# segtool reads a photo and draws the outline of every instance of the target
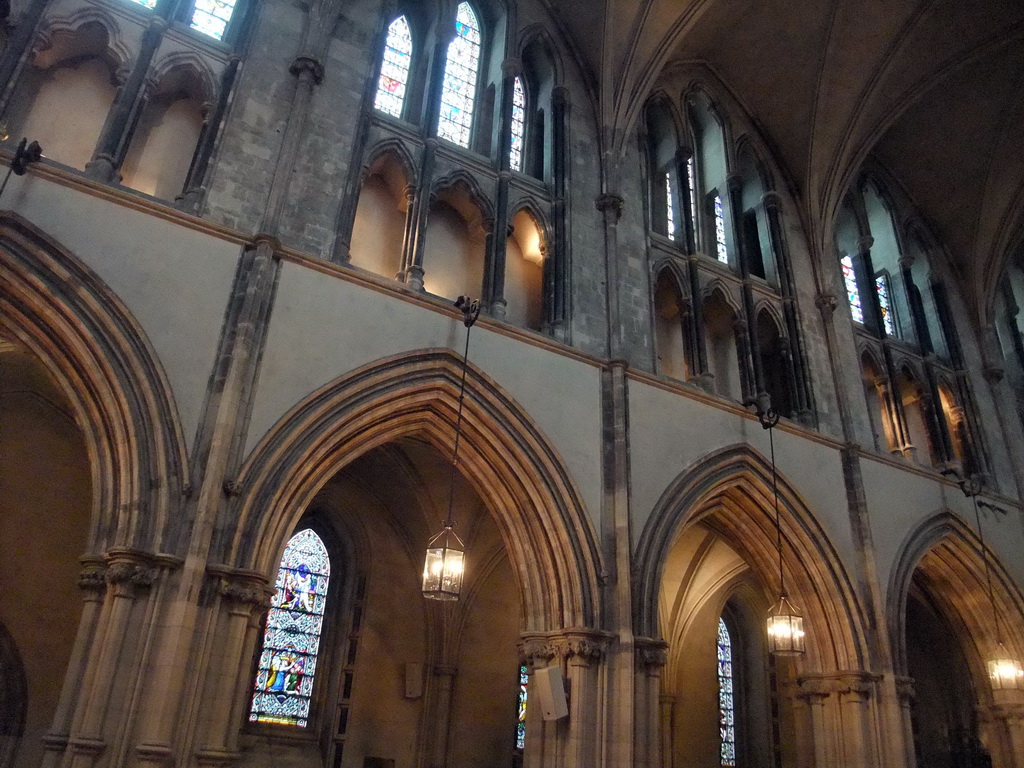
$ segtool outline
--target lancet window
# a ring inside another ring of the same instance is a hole
[[[463,2],[458,5],[456,20],[456,35],[448,46],[438,126],[438,136],[463,147],[469,147],[471,134],[481,49],[481,30],[476,14],[469,3]]]
[[[397,18],[389,25],[375,100],[376,109],[397,118],[401,118],[407,89],[413,47],[411,30],[407,18],[403,15]]]

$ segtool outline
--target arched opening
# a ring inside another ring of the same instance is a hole
[[[672,240],[682,239],[681,214],[679,203],[680,182],[676,170],[676,155],[679,145],[676,126],[669,107],[664,99],[655,99],[647,105],[645,112],[648,165],[650,226],[653,231]]]
[[[388,278],[395,278],[401,270],[404,229],[409,203],[406,192],[409,186],[409,180],[402,165],[393,154],[386,153],[376,159],[370,166],[361,187],[353,228],[350,250],[350,260],[353,265]]]
[[[741,195],[742,211],[741,228],[745,251],[751,274],[766,280],[774,285],[778,285],[778,276],[768,223],[763,201],[765,190],[761,174],[756,161],[750,151],[741,152],[739,160],[742,182]]]
[[[506,301],[506,320],[512,324],[538,331],[542,329],[544,318],[543,293],[543,280],[547,247],[541,228],[532,214],[524,209],[516,213],[512,220],[512,232],[506,242],[506,270],[504,288],[504,297]]]
[[[780,415],[788,417],[793,414],[791,377],[788,369],[790,350],[782,335],[779,325],[768,311],[762,310],[757,315],[756,337],[759,348],[763,382],[765,390],[771,397],[771,402]]]
[[[660,374],[684,381],[690,377],[686,358],[685,333],[686,312],[682,296],[677,281],[667,269],[663,269],[658,275],[654,290],[654,309],[656,368]]]
[[[905,457],[926,465],[934,462],[935,455],[928,425],[924,390],[913,372],[904,366],[897,377],[897,390],[902,406],[909,444],[903,447]]]
[[[257,700],[284,711],[308,684],[309,716],[299,725],[256,725],[243,740],[244,751],[252,757],[241,765],[259,765],[259,755],[270,749],[282,761],[308,759],[330,765],[339,764],[343,751],[346,764],[409,767],[426,763],[456,766],[511,765],[517,734],[518,642],[523,614],[516,580],[497,524],[472,485],[456,473],[451,517],[468,550],[463,597],[456,603],[425,601],[420,593],[424,544],[440,527],[447,508],[451,461],[427,441],[407,436],[373,449],[341,469],[313,498],[296,530],[321,543],[329,559],[330,583],[323,579],[325,616],[315,664],[317,678],[310,680],[311,657],[289,649],[279,652],[268,632],[256,675]],[[332,747],[324,760],[318,742],[294,739],[296,733],[317,734]],[[274,660],[279,656],[304,662],[302,672],[288,677],[288,670]],[[296,590],[278,589],[278,601],[301,603]]]
[[[871,355],[866,352],[861,356],[861,369],[864,395],[866,404],[868,417],[875,449],[881,451],[891,451],[896,450],[896,442],[894,437],[887,398],[887,388],[885,380]]]
[[[556,84],[556,72],[550,46],[544,38],[534,38],[524,48],[522,53],[524,94],[526,99],[524,119],[523,153],[522,171],[540,180],[552,179],[552,127],[550,117],[553,90]]]
[[[959,406],[951,388],[945,383],[941,383],[938,388],[940,400],[944,421],[947,427],[955,460],[963,467],[968,463],[966,447],[968,443],[968,433],[964,409]]]
[[[889,205],[874,184],[866,184],[863,193],[865,209],[872,239],[871,258],[874,273],[871,277],[882,312],[883,329],[885,334],[910,341],[915,341],[907,293],[901,277],[900,261],[902,253],[900,241]]]
[[[662,714],[662,744],[671,743],[668,765],[721,767],[720,709],[715,676],[717,621],[724,615],[737,631],[736,656],[742,672],[736,689],[747,701],[736,700],[737,765],[843,765],[841,739],[812,722],[798,691],[808,685],[811,691],[843,670],[862,670],[867,652],[864,615],[840,556],[812,513],[806,509],[783,475],[777,475],[786,594],[803,615],[808,649],[797,663],[791,656],[768,661],[764,619],[781,590],[774,518],[764,511],[773,507],[772,465],[744,444],[717,451],[684,470],[665,490],[648,519],[637,545],[636,601],[638,634],[662,638],[668,645],[668,663],[661,676],[677,698],[664,704],[682,711]],[[823,706],[839,707],[834,698]]]
[[[702,304],[703,323],[709,370],[713,378],[714,390],[717,395],[735,400],[742,400],[742,387],[740,378],[736,331],[736,316],[732,307],[727,301],[721,291],[716,290]]]
[[[463,295],[479,296],[483,283],[487,229],[480,209],[462,184],[440,190],[432,201],[428,214],[423,261],[425,291],[451,300]]]
[[[772,765],[777,732],[785,719],[787,730],[793,729],[787,715],[781,719],[772,678],[774,671],[763,638],[763,617],[770,607],[748,566],[727,541],[703,525],[692,525],[682,532],[669,550],[662,575],[659,609],[660,634],[669,644],[668,662],[662,674],[664,703],[669,709],[665,742],[671,745],[663,764],[693,768],[728,768],[745,765]],[[722,647],[722,626],[729,645]]]
[[[192,158],[204,124],[204,88],[196,73],[186,68],[179,68],[166,74],[147,97],[132,137],[131,144],[121,168],[123,185],[171,202],[182,192]]]
[[[78,559],[87,551],[92,503],[92,481],[85,441],[66,398],[39,361],[22,348],[0,338],[0,510],[0,546],[5,554],[0,560],[0,629],[10,642],[0,642],[0,664],[3,669],[0,766],[40,764],[43,740],[54,716],[74,644],[83,602],[77,584],[81,565]],[[19,701],[17,679],[19,670],[25,679]]]
[[[12,138],[24,136],[39,142],[48,158],[80,170],[91,160],[98,139],[115,95],[114,65],[108,54],[109,37],[107,29],[99,22],[87,22],[75,31],[60,31],[54,35],[52,44],[32,57],[18,86],[9,109],[10,131]]]
[[[690,122],[695,136],[695,160],[694,165],[698,219],[698,247],[702,252],[724,264],[733,264],[734,252],[731,222],[733,213],[730,209],[727,180],[728,172],[726,145],[724,129],[711,102],[701,94],[693,94],[688,100]]]

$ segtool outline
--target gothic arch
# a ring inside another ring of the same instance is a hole
[[[154,64],[149,81],[151,85],[150,93],[156,93],[163,90],[166,83],[176,80],[193,89],[190,95],[201,104],[211,104],[215,101],[218,89],[215,78],[208,64],[193,52],[175,52],[164,57]]]
[[[46,54],[63,38],[73,44],[75,39],[87,25],[99,25],[106,34],[106,47],[98,55],[110,68],[112,73],[122,72],[127,74],[134,56],[123,40],[120,27],[112,14],[98,7],[93,6],[80,9],[68,15],[50,17],[45,20],[33,46],[32,53],[35,59],[46,58]],[[45,64],[44,69],[58,66],[70,57],[54,50],[55,58]]]
[[[944,510],[929,516],[908,533],[901,546],[889,579],[886,608],[897,672],[907,673],[905,606],[912,578],[917,570],[924,580],[931,596],[941,608],[959,636],[976,680],[986,679],[985,660],[996,651],[997,634],[989,604],[981,542],[976,532],[952,511]],[[1016,658],[1024,658],[1024,630],[1021,618],[1024,613],[1024,597],[1011,576],[989,549],[988,558],[997,608],[1003,619],[1000,624],[1004,644]],[[988,686],[978,686],[979,691],[989,691]]]
[[[178,497],[187,480],[187,454],[172,391],[157,357],[140,325],[113,291],[79,259],[15,213],[4,212],[0,214],[0,281],[5,287],[0,304],[0,332],[21,343],[39,358],[64,391],[85,439],[93,474],[93,522],[89,537],[90,551],[101,553],[114,546],[157,550],[164,536],[171,500]]]
[[[743,443],[716,451],[683,471],[666,489],[655,506],[640,537],[635,558],[638,570],[635,585],[635,629],[640,636],[658,637],[658,597],[662,571],[669,550],[681,530],[699,522],[720,535],[743,558],[769,595],[779,590],[771,486],[771,465],[762,455]],[[868,664],[867,617],[843,562],[815,516],[785,477],[779,474],[778,482],[787,589],[792,600],[803,610],[808,631],[807,658],[802,668],[815,672],[864,669]]]
[[[462,358],[448,350],[434,349],[396,356],[372,363],[326,385],[299,403],[265,436],[245,464],[238,479],[243,492],[231,505],[221,522],[220,556],[230,565],[270,574],[289,534],[316,492],[340,469],[366,451],[401,437],[416,435],[448,455],[452,452]],[[601,568],[596,536],[575,485],[553,448],[526,414],[496,383],[470,364],[467,375],[460,456],[461,471],[495,517],[523,592],[524,631],[598,626],[601,614],[598,579]]]
[[[486,221],[494,221],[494,206],[488,195],[484,192],[477,179],[466,171],[459,169],[435,182],[432,191],[432,197],[449,190],[463,192],[479,211],[482,219]]]
[[[532,218],[540,233],[545,244],[549,246],[553,242],[552,237],[552,231],[548,220],[542,211],[542,207],[533,195],[527,194],[517,200],[510,208],[509,222],[520,212],[524,212]]]
[[[371,147],[366,154],[365,160],[362,167],[362,176],[364,177],[370,173],[375,163],[385,158],[394,158],[405,175],[407,184],[411,186],[418,186],[417,166],[405,143],[399,139],[391,138],[380,142]]]

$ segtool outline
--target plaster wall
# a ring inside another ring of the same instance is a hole
[[[635,546],[648,522],[651,513],[670,484],[708,454],[736,443],[746,443],[767,458],[769,454],[769,437],[755,420],[637,380],[630,380],[629,392],[631,499],[631,518]],[[775,429],[776,462],[780,478],[791,484],[821,524],[849,570],[856,565],[856,548],[848,522],[845,489],[840,456],[836,449],[781,430]]]
[[[191,445],[199,423],[239,252],[239,246],[119,204],[48,181],[36,175],[11,178],[3,203],[32,222],[98,273],[125,304],[151,342],[167,376],[179,414],[186,445]]]
[[[401,353],[428,348],[449,347],[461,353],[464,342],[462,321],[409,301],[383,301],[378,291],[286,261],[282,268],[247,438],[247,454],[276,421],[302,398],[344,374],[370,362]],[[497,382],[529,415],[558,452],[595,522],[600,507],[601,463],[600,375],[597,366],[524,343],[493,331],[483,321],[473,328],[469,361]]]

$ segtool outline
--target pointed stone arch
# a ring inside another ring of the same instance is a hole
[[[112,290],[79,259],[20,216],[7,212],[0,213],[0,282],[5,286],[0,298],[0,331],[30,350],[40,360],[60,386],[71,405],[86,444],[93,473],[93,508],[89,544],[91,551],[102,553],[114,546],[150,550],[159,548],[169,521],[170,500],[178,497],[187,482],[187,460],[184,438],[171,388],[156,354],[139,323]]]
[[[448,349],[434,349],[392,357],[369,364],[322,387],[294,407],[261,441],[243,467],[238,483],[243,490],[221,518],[217,554],[229,565],[270,574],[284,541],[317,491],[341,468],[363,453],[400,437],[418,436],[448,455],[453,449],[462,359]],[[596,535],[579,493],[557,453],[530,418],[496,383],[470,364],[467,373],[459,467],[496,519],[523,592],[524,632],[599,626],[601,610],[598,574],[602,571]]]
[[[407,185],[415,187],[418,183],[418,168],[405,142],[396,138],[390,138],[374,145],[367,151],[361,172],[363,178],[372,172],[377,163],[386,159],[393,159],[401,169],[405,176]]]
[[[662,570],[669,550],[681,531],[698,522],[718,534],[746,561],[756,579],[771,596],[779,590],[772,498],[770,462],[747,444],[737,444],[714,452],[687,468],[667,487],[652,512],[639,539],[635,560],[638,570],[635,585],[635,631],[642,636],[657,637],[659,633],[657,606]],[[803,611],[808,632],[807,657],[801,666],[805,671],[824,673],[867,668],[869,655],[868,617],[842,560],[825,531],[792,484],[779,473],[778,483],[787,593]]]
[[[906,603],[911,581],[917,571],[929,593],[960,637],[973,675],[978,682],[986,679],[985,659],[993,655],[997,647],[997,633],[989,600],[981,541],[977,533],[961,518],[949,510],[943,510],[926,518],[908,533],[901,546],[889,579],[886,607],[897,671],[906,673]],[[1014,658],[1024,658],[1024,596],[1012,577],[989,549],[988,563],[992,578],[993,594],[1001,618],[1000,625],[1002,640]],[[992,696],[988,685],[978,685],[978,690]]]

